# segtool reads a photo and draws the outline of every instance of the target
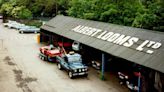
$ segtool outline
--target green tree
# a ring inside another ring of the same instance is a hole
[[[2,6],[0,10],[2,12],[8,16],[11,16],[19,18],[27,18],[25,15],[37,17],[40,16],[52,17],[58,14],[68,15],[71,16],[80,18],[93,20],[106,22],[123,25],[149,29],[155,30],[159,30],[163,31],[164,27],[163,25],[164,23],[162,20],[164,20],[164,1],[162,0],[0,0],[0,5]],[[17,11],[21,11],[23,13],[21,13]],[[24,8],[19,8],[23,6]],[[30,12],[31,10],[32,14]]]
[[[132,24],[132,26],[137,27],[148,29],[157,30],[162,30],[161,27],[163,23],[164,22],[160,21],[164,19],[163,12],[164,14],[164,10],[160,0],[155,0],[153,1],[146,1],[142,3],[140,2],[141,7],[139,8],[137,12],[134,20]]]
[[[69,0],[56,0],[57,2],[55,6],[56,8],[56,12],[59,14],[67,15],[67,11],[69,7]]]
[[[7,16],[11,16],[12,9],[14,8],[12,4],[10,3],[6,3],[2,5],[0,11],[3,15]]]
[[[31,19],[32,18],[32,14],[30,10],[29,10],[24,6],[18,6],[13,9],[11,15],[12,13],[12,17],[16,18],[25,19]]]
[[[164,28],[163,25],[164,23],[160,20],[164,20],[164,9],[163,0],[71,0],[69,3],[68,15],[71,16],[86,19],[97,20],[101,21],[106,22],[123,25],[136,27],[149,29],[156,30],[161,30]]]
[[[46,0],[46,4],[45,4],[43,12],[44,12],[44,16],[51,16],[56,15],[57,11],[56,13],[56,7],[57,3],[56,0]]]

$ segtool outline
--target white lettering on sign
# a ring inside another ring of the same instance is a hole
[[[103,30],[93,28],[92,30],[94,30],[94,33],[90,36],[94,36],[98,33],[102,31]]]
[[[79,32],[80,34],[79,30],[82,29],[83,26],[80,25],[78,26],[73,29],[72,30],[76,32]]]
[[[125,35],[121,35],[120,37],[116,39],[113,43],[120,45],[121,45],[127,41],[130,37],[131,36],[126,36],[125,38]]]
[[[102,38],[103,35],[107,33],[107,31],[105,31],[101,33],[97,38],[100,38],[98,39]]]
[[[157,48],[161,47],[162,44],[158,42],[156,43],[151,47],[154,49],[159,49]]]
[[[154,44],[156,43],[153,41],[149,41],[148,45],[146,46],[149,47],[150,47]]]
[[[109,32],[100,38],[103,40],[106,40],[111,37],[114,33],[113,32]]]
[[[117,39],[120,35],[121,34],[116,33],[115,34],[111,36],[111,37],[107,39],[107,41],[112,42]]]
[[[102,40],[107,41],[111,43],[118,44],[116,45],[121,45],[126,47],[130,47],[132,46],[140,40],[139,38],[135,37],[127,36],[123,34],[106,31],[102,31],[101,29],[98,29],[86,26],[85,26],[80,25],[72,29],[75,32],[79,33],[93,37],[95,37]],[[149,54],[152,54],[154,52],[153,49],[157,49],[161,47],[162,45],[161,43],[153,41],[145,40],[144,42],[140,44],[137,48],[135,48],[136,50],[145,52]],[[151,48],[149,49],[145,50],[147,49],[145,48]]]
[[[98,33],[102,31],[102,30],[90,27],[82,26],[80,25],[78,26],[73,29],[72,30],[76,32],[80,33],[91,36],[94,36]]]
[[[128,42],[124,43],[123,46],[127,47],[131,47],[133,44],[139,40],[139,38],[133,37],[129,39]]]

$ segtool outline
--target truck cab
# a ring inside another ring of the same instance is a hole
[[[63,56],[59,56],[55,57],[57,58],[58,65],[57,63],[59,69],[62,70],[60,69],[65,69],[68,73],[69,77],[72,78],[76,76],[83,75],[87,76],[88,74],[88,67],[83,64],[82,61],[81,55],[77,53],[72,52]]]

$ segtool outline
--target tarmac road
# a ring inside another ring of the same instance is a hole
[[[121,86],[117,83],[114,83],[110,81],[101,81],[98,77],[97,72],[96,74],[94,69],[90,69],[88,78],[83,77],[79,77],[74,79],[70,79],[65,71],[58,70],[57,65],[54,63],[45,62],[39,59],[38,57],[39,49],[42,45],[37,43],[36,39],[37,35],[38,34],[19,34],[16,30],[3,27],[1,23],[0,24],[0,92],[129,92],[125,88]]]

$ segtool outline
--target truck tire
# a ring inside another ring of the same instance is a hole
[[[61,64],[59,62],[57,65],[59,70],[62,70]]]
[[[72,80],[73,78],[74,77],[72,72],[70,71],[69,70],[68,75]]]
[[[44,60],[44,58],[45,57],[41,56],[41,60]]]
[[[41,58],[44,62],[46,60],[44,56],[41,57]]]

